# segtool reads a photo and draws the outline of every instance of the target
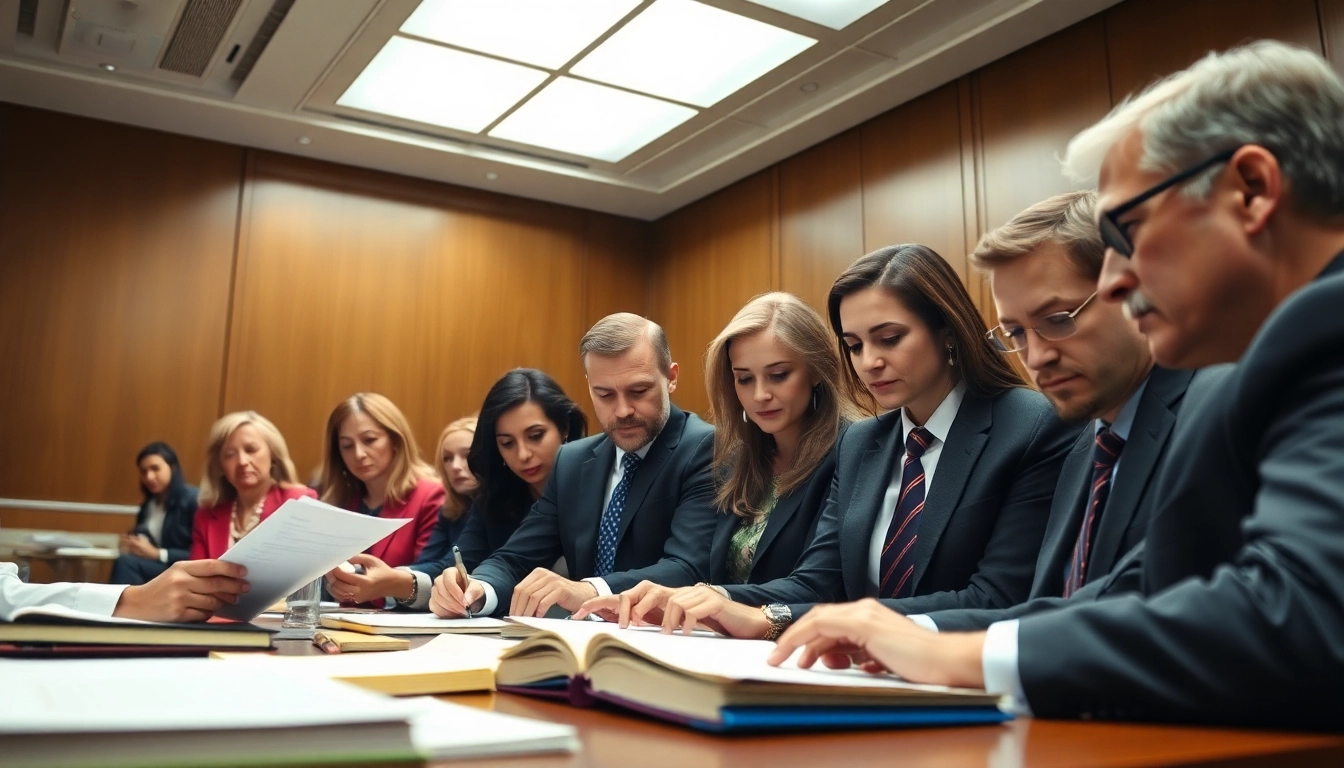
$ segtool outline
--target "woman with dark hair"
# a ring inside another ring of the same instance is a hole
[[[480,484],[456,542],[468,571],[476,567],[509,539],[542,491],[554,465],[560,445],[586,436],[587,418],[552,378],[540,370],[520,368],[507,372],[489,390],[482,405],[468,454],[468,465]],[[417,574],[416,599],[402,602],[405,607],[422,608],[428,605],[433,579],[455,564],[451,553],[436,563],[418,563],[410,567]]]
[[[139,585],[144,584],[166,570],[172,563],[190,558],[193,525],[197,506],[197,488],[186,484],[176,452],[164,442],[153,442],[141,449],[136,458],[143,500],[133,531],[120,537],[119,548],[122,554],[115,561],[109,581],[113,584]]]
[[[1024,600],[1031,585],[1059,470],[1078,430],[1062,423],[1045,397],[1029,388],[987,338],[985,324],[955,270],[933,250],[919,244],[885,247],[858,260],[834,282],[828,301],[829,319],[851,378],[866,388],[886,414],[853,424],[838,442],[835,478],[815,535],[791,576],[762,584],[727,585],[730,597],[686,607],[673,603],[655,614],[633,617],[689,630],[698,620],[734,636],[772,639],[814,603],[876,597],[901,614],[947,609],[1008,607]]]

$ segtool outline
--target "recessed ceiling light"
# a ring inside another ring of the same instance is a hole
[[[298,144],[306,146],[311,144],[312,141],[310,137],[306,136],[299,136],[296,140]]]
[[[116,70],[116,65],[108,63],[103,63],[98,66],[105,71],[112,72]]]
[[[567,77],[560,77],[512,113],[490,132],[490,136],[615,163],[697,114],[695,109]]]
[[[401,27],[400,32],[555,70],[560,68],[640,4],[639,0],[424,0]]]
[[[816,82],[808,82],[801,85],[800,88],[801,92],[810,93],[814,92],[818,90],[819,86]]]
[[[485,176],[486,179],[491,181],[499,179],[499,174],[495,172],[491,171],[486,173]]]
[[[573,74],[633,90],[704,107],[712,105],[815,44],[814,39],[691,0],[657,0],[571,68]]]
[[[549,77],[546,72],[394,35],[338,100],[336,104],[473,133],[479,132]]]
[[[844,28],[887,2],[887,0],[748,0],[756,4],[763,6],[837,30]]]

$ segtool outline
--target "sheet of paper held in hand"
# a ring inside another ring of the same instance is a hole
[[[411,518],[387,519],[354,513],[308,498],[289,500],[219,558],[245,566],[250,589],[235,606],[227,606],[216,612],[217,616],[228,619],[250,621],[299,587],[323,575],[352,556],[363,551],[409,522]]]

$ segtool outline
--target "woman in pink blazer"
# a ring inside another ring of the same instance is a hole
[[[324,444],[324,456],[319,483],[322,501],[359,512],[388,519],[410,518],[410,522],[350,560],[350,564],[362,566],[371,575],[414,563],[421,549],[428,543],[446,498],[445,488],[433,469],[423,460],[405,415],[388,399],[376,393],[359,393],[339,404],[329,417]],[[333,576],[327,581],[333,597],[343,601],[355,596],[340,587]]]
[[[191,559],[216,559],[289,499],[316,496],[314,492],[296,482],[297,475],[284,438],[274,424],[252,410],[227,414],[211,427],[207,450],[205,475],[201,483],[199,507],[194,519]]]

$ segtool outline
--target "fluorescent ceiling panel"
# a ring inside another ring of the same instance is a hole
[[[748,0],[755,4],[771,8],[808,21],[837,30],[842,29],[888,1],[886,0]]]
[[[707,108],[815,44],[813,39],[748,18],[690,0],[657,0],[570,69],[575,75]]]
[[[394,35],[338,100],[336,104],[472,133],[481,131],[549,77],[546,72]]]
[[[511,114],[490,132],[490,136],[614,163],[619,161],[697,114],[695,109],[567,77],[559,77]]]
[[[640,4],[640,0],[424,0],[401,27],[400,32],[551,69],[560,68]]]

